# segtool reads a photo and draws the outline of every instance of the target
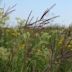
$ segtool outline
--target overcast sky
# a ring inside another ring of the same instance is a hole
[[[45,9],[49,8],[51,5],[56,4],[56,5],[51,11],[49,15],[49,16],[60,15],[60,17],[55,20],[56,23],[60,23],[68,25],[69,24],[72,22],[72,0],[5,0],[1,3],[4,4],[5,7],[9,7],[8,6],[16,4],[16,8],[15,6],[16,11],[13,13],[13,17],[20,16],[18,17],[23,17],[23,18],[27,17],[30,11],[32,10],[33,11],[32,15],[35,17],[37,17],[41,15]]]

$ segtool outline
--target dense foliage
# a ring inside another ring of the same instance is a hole
[[[52,72],[72,72],[72,29],[70,28],[54,28],[50,27],[46,29],[37,30],[39,29],[33,29],[25,28],[21,29],[19,28],[15,29],[9,28],[0,28],[0,72],[49,72],[47,71]]]

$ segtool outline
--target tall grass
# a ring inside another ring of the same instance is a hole
[[[71,35],[72,37],[72,30],[69,30],[69,28],[61,29],[47,29],[49,30],[45,29],[40,30],[42,31],[26,28],[28,29],[24,29],[22,33],[21,29],[12,29],[6,28],[8,29],[3,28],[2,30],[5,30],[5,35],[3,36],[1,36],[0,49],[1,52],[0,53],[1,57],[0,55],[0,71],[3,72],[71,72],[72,70],[72,40]],[[4,40],[3,42],[1,41]]]
[[[25,25],[23,26],[21,26],[21,25],[15,28],[10,28],[1,26],[0,31],[0,72],[72,72],[72,27],[68,27],[68,28],[58,26],[56,27],[57,26],[53,27],[55,26],[48,27],[44,27],[46,24],[50,24],[50,20],[54,19],[55,18],[59,16],[56,16],[46,19],[44,17],[54,6],[54,5],[52,6],[44,12],[42,16],[37,20],[35,22],[31,22],[32,18],[30,20],[31,12],[30,13],[26,21],[24,23],[22,20],[19,22],[17,23],[21,24],[21,23]],[[8,11],[10,10],[8,10],[4,13],[3,11],[2,14],[1,19],[5,21],[2,21],[0,23],[1,24],[4,22],[4,25],[7,19],[4,20],[5,17],[6,19],[7,14],[8,14],[13,11],[15,10]],[[12,9],[14,7],[13,5]]]

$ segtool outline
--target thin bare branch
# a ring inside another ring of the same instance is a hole
[[[31,26],[36,23],[42,24],[42,23],[49,22],[49,21],[58,17],[60,16],[56,16],[52,17],[48,19],[38,20],[28,25]],[[39,23],[39,22],[40,22],[41,23]]]
[[[26,21],[26,24],[24,25],[27,25],[29,20],[32,13],[32,12],[31,10]]]
[[[40,19],[40,20],[44,18],[45,15],[49,13],[49,11],[57,4],[53,4],[49,9],[45,10],[45,11],[42,15]]]
[[[16,4],[11,7],[9,6],[5,12],[5,13],[10,12],[8,11],[14,8],[15,8]]]
[[[17,4],[13,5],[11,8],[9,5],[8,9],[7,9],[2,17],[3,19],[5,17],[14,11],[16,10],[14,9],[13,9],[16,5]]]
[[[30,24],[34,17],[33,17],[29,20],[29,24]]]

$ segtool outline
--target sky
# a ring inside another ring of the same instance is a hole
[[[65,25],[68,25],[72,23],[72,0],[3,0],[3,2],[2,3],[5,8],[7,8],[9,6],[16,4],[15,10],[16,11],[12,13],[12,17],[14,18],[17,17],[26,18],[31,10],[32,10],[32,16],[36,17],[35,18],[42,15],[44,11],[45,10],[54,4],[56,4],[56,5],[47,16],[51,17],[54,16],[58,15],[61,17],[56,18],[54,22]]]

